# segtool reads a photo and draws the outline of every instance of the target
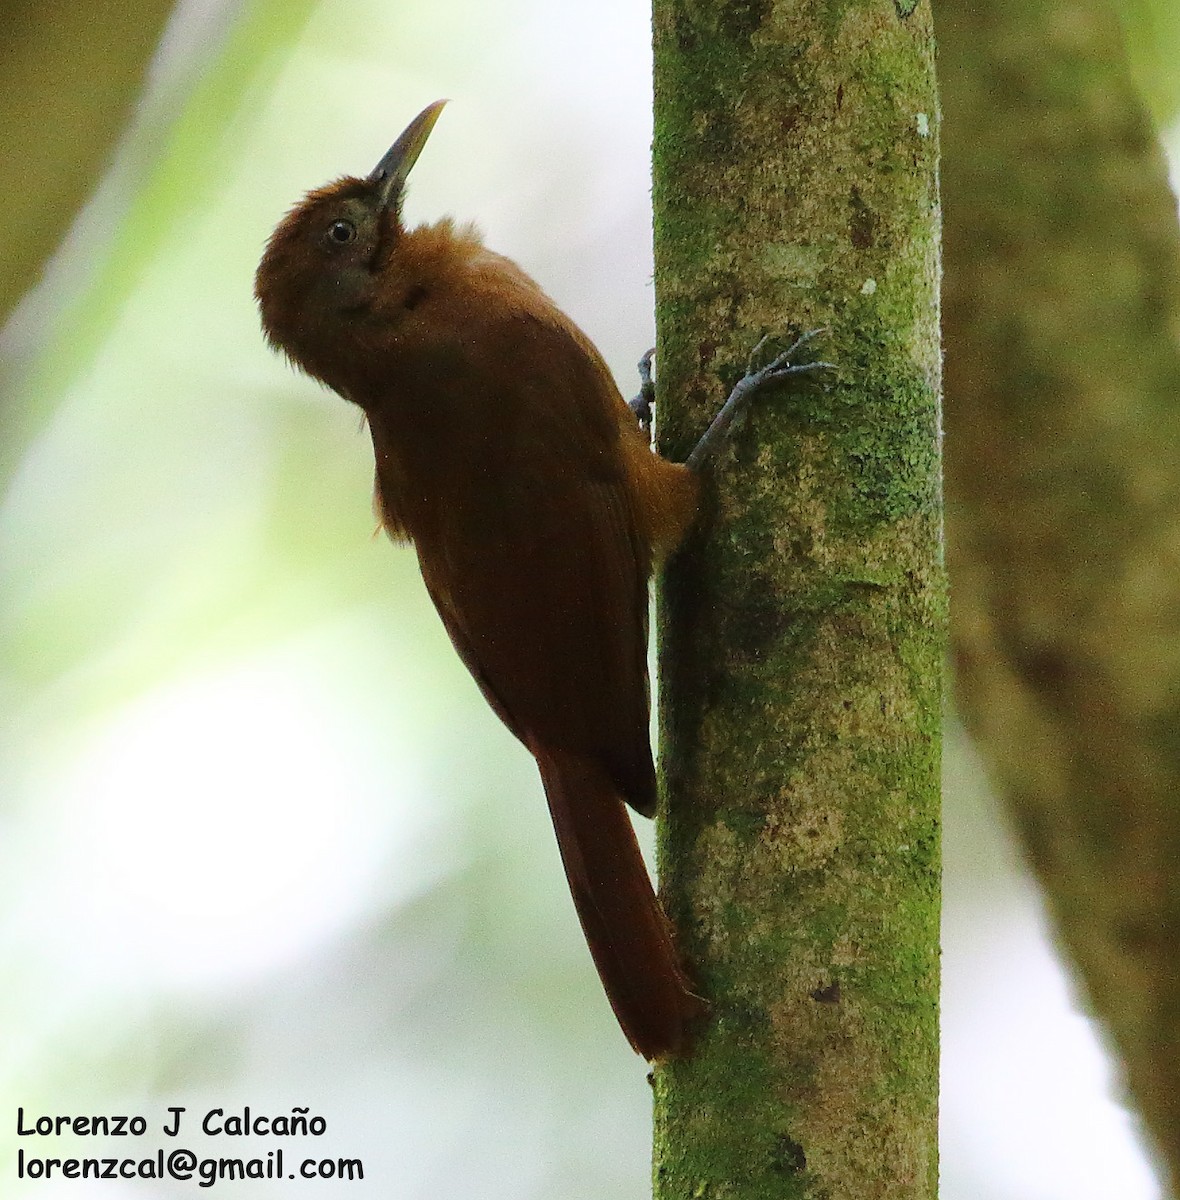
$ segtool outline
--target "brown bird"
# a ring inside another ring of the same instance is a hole
[[[623,805],[653,816],[657,788],[648,732],[647,584],[654,567],[678,546],[697,514],[699,468],[736,413],[762,383],[827,364],[790,365],[786,354],[743,379],[686,465],[657,457],[593,344],[518,265],[484,247],[475,229],[446,220],[408,230],[399,215],[406,180],[445,103],[440,100],[415,118],[368,177],[346,177],[308,194],[274,230],[257,273],[255,290],[267,339],[296,365],[360,407],[367,417],[376,457],[376,506],[391,538],[414,544],[425,584],[459,655],[491,706],[537,761],[577,911],[609,1000],[632,1047],[649,1060],[682,1053],[702,1004],[690,986]]]

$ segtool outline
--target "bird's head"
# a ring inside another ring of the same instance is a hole
[[[374,303],[382,273],[402,231],[400,211],[406,180],[446,102],[436,101],[421,112],[402,133],[370,174],[362,178],[346,177],[311,192],[289,212],[272,234],[256,274],[254,287],[267,340],[312,374],[323,377],[317,362],[348,322],[356,322]]]

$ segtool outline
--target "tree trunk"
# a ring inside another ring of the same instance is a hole
[[[938,11],[946,102],[948,487],[957,697],[963,714],[1012,812],[1065,944],[1123,1061],[1127,1084],[1173,1173],[1180,1180],[1180,597],[1180,354],[1180,230],[1162,151],[1127,70],[1117,19],[1105,0],[943,0]]]
[[[161,33],[174,5],[174,0],[103,0],[82,4],[52,0],[9,0],[4,9],[0,53],[0,87],[6,100],[0,107],[0,192],[7,235],[0,239],[0,326],[27,289],[36,282],[45,263],[99,179],[133,111]]]
[[[940,697],[946,606],[940,550],[937,113],[929,6],[909,0],[815,5],[656,0],[654,189],[660,445],[667,456],[682,459],[737,377],[760,335],[829,325],[819,353],[839,366],[828,386],[763,396],[718,461],[707,510],[690,544],[668,565],[659,603],[662,808],[660,851],[664,897],[711,1015],[691,1057],[656,1068],[655,1196],[662,1198],[820,1196],[935,1197],[937,1182],[937,1046]]]

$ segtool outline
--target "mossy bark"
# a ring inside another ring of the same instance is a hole
[[[1175,1178],[1180,1180],[1180,649],[1180,359],[1180,229],[1162,150],[1130,76],[1115,14],[1104,0],[941,0],[938,16],[946,105],[948,530],[955,595],[954,641],[957,702],[1011,810],[1068,952],[1125,1065],[1125,1081]]]
[[[937,1047],[940,698],[946,608],[940,548],[937,113],[930,12],[926,3],[657,0],[655,7],[655,220],[659,446],[668,457],[683,458],[738,375],[760,335],[828,325],[820,350],[839,370],[825,387],[764,396],[717,462],[699,529],[664,574],[659,605],[662,806],[661,889],[710,1012],[692,1056],[656,1068],[656,1197],[934,1197],[937,1183]]]

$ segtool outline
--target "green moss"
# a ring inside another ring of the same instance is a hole
[[[816,1181],[807,1169],[805,1149],[792,1133],[791,1113],[775,1102],[778,1084],[776,1064],[758,1053],[756,1042],[747,1042],[736,1061],[730,1053],[718,1054],[709,1043],[700,1046],[690,1076],[677,1063],[659,1067],[655,1073],[656,1110],[665,1114],[668,1125],[682,1126],[694,1136],[684,1138],[675,1157],[664,1160],[657,1168],[657,1194],[691,1197],[725,1194],[714,1190],[711,1180],[729,1180],[739,1187],[747,1180],[762,1188],[761,1195],[771,1198],[812,1197]],[[739,1114],[751,1136],[740,1144],[715,1138],[717,1113]],[[802,1076],[796,1082],[804,1086],[808,1081]]]
[[[698,531],[660,585],[661,775],[671,819],[659,834],[661,877],[685,947],[715,1016],[694,1057],[656,1072],[658,1197],[934,1196],[937,1062],[938,720],[944,613],[939,546],[936,135],[928,9],[919,4],[903,26],[889,5],[830,1],[784,21],[779,9],[744,3],[721,9],[681,0],[656,5],[656,256],[660,446],[681,459],[744,369],[749,350],[762,334],[828,325],[823,354],[839,366],[825,386],[766,394],[718,459]]]

